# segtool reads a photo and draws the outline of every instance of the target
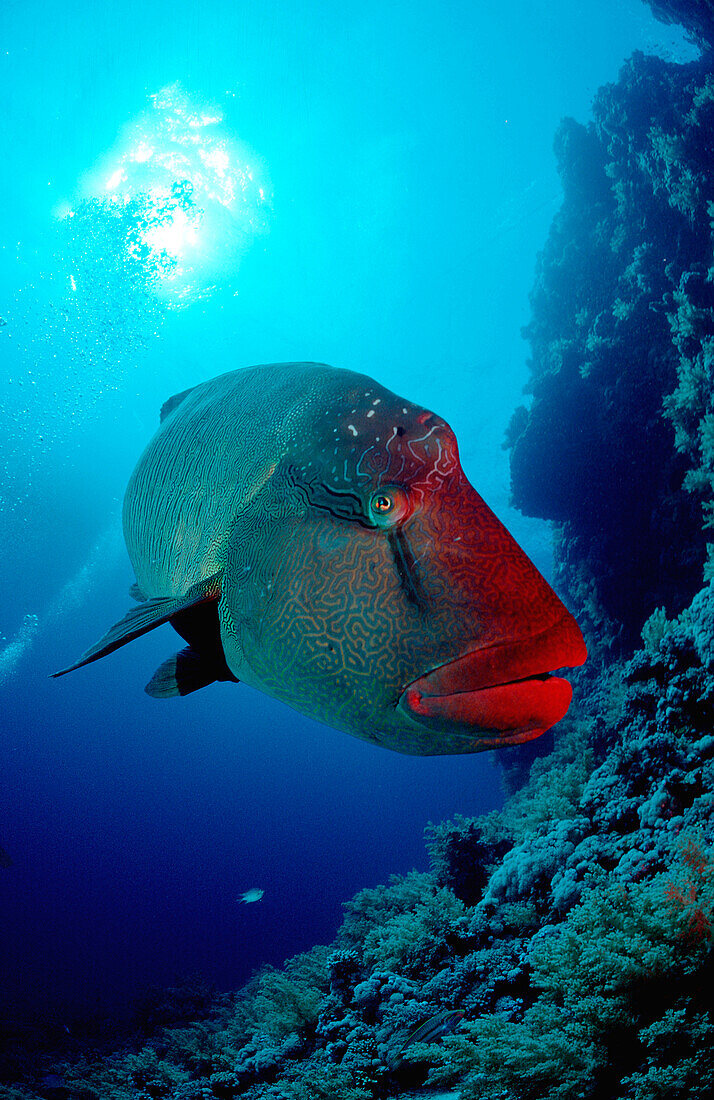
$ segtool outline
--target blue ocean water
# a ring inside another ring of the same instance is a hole
[[[561,197],[551,142],[561,116],[587,119],[592,95],[636,48],[674,57],[692,56],[677,30],[657,24],[640,0],[543,4],[519,0],[497,4],[248,2],[66,3],[6,0],[0,13],[3,172],[0,211],[0,547],[3,565],[0,593],[0,841],[13,863],[0,871],[0,992],[8,1017],[39,1007],[61,1021],[92,1010],[119,1011],[139,990],[196,972],[230,989],[257,967],[333,937],[342,902],[362,887],[427,863],[421,834],[427,821],[488,811],[502,802],[499,766],[491,756],[414,759],[385,752],[314,723],[241,685],[219,684],[183,700],[155,703],[141,690],[155,668],[176,646],[168,626],[61,682],[48,679],[124,613],[132,577],[118,522],[124,486],[168,396],[225,370],[253,363],[308,359],[360,370],[444,415],[456,430],[466,474],[547,575],[550,561],[549,528],[511,511],[503,432],[526,379],[526,346],[521,338],[536,256]],[[171,180],[192,182],[191,202],[165,198]],[[258,905],[239,905],[238,896],[253,886],[265,891]],[[135,254],[126,258],[126,225],[133,217]],[[131,205],[149,192],[153,211]]]

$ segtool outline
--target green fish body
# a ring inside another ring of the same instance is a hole
[[[453,432],[439,416],[398,396],[364,375],[311,362],[245,368],[225,374],[174,397],[163,408],[161,425],[138,462],[125,494],[123,521],[126,544],[136,575],[138,605],[69,670],[94,660],[166,621],[190,644],[159,668],[146,690],[155,697],[182,695],[218,680],[239,680],[326,724],[398,751],[422,755],[470,752],[536,737],[562,717],[571,701],[570,684],[550,671],[583,662],[586,649],[576,622],[513,539],[464,477]]]

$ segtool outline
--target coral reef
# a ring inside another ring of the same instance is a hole
[[[702,521],[711,519],[714,477],[714,389],[714,289],[712,279],[714,165],[709,150],[714,113],[714,81],[706,60],[679,67],[637,53],[624,67],[618,83],[602,88],[595,97],[592,122],[585,126],[566,118],[554,142],[565,197],[538,265],[531,320],[525,332],[531,344],[531,407],[518,409],[509,427],[513,497],[521,511],[557,522],[556,573],[563,592],[585,628],[592,653],[601,656],[632,652],[643,623],[658,605],[679,613],[700,587],[707,540]]]
[[[656,17],[663,22],[679,24],[683,26],[692,40],[703,50],[711,50],[714,46],[714,2],[710,0],[646,0]]]
[[[714,567],[705,567],[707,531],[714,523],[714,276],[712,264],[714,80],[703,62],[681,68],[638,55],[625,66],[619,83],[599,91],[592,125],[564,122],[555,143],[566,195],[540,263],[528,333],[533,348],[532,405],[517,412],[510,427],[514,494],[521,508],[558,522],[558,579],[589,629],[596,658],[580,678],[580,706],[555,729],[546,758],[526,758],[512,771],[511,796],[502,810],[480,818],[461,816],[426,828],[431,871],[393,877],[389,884],[362,890],[347,904],[335,941],[260,972],[237,994],[218,996],[198,987],[146,1002],[131,1037],[74,1053],[46,1051],[0,1086],[0,1100],[231,1100],[384,1100],[418,1088],[457,1087],[463,1100],[696,1100],[709,1095],[714,1063]],[[656,5],[675,13],[685,4]]]
[[[145,1015],[145,1036],[124,1049],[37,1067],[37,1079],[0,1090],[3,1100],[64,1096],[89,1100],[206,1100],[244,1096],[251,1100],[367,1100],[398,1095],[415,1086],[457,1085],[464,1100],[563,1100],[576,1095],[600,1100],[698,1096],[714,1065],[714,589],[707,585],[677,619],[656,614],[645,633],[648,643],[616,671],[622,689],[603,718],[600,692],[585,701],[597,711],[561,724],[552,757],[534,762],[528,784],[499,811],[479,819],[461,817],[426,829],[432,871],[393,877],[391,884],[363,890],[345,905],[344,921],[333,944],[290,959],[283,969],[266,968],[233,997],[194,1000],[176,991],[177,1021],[170,1024],[166,1005]],[[465,1017],[449,1035],[437,1023],[458,1009]],[[429,1042],[408,1041],[415,1028],[435,1020]],[[199,1018],[186,1020],[186,1005],[195,1004]],[[50,1091],[41,1084],[50,1069],[54,1076]],[[594,736],[601,722],[607,722],[607,737]]]

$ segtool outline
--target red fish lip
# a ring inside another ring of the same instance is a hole
[[[433,669],[409,684],[402,693],[397,707],[415,721],[436,729],[476,733],[480,730],[495,735],[490,740],[493,744],[514,743],[538,736],[564,717],[573,695],[568,680],[550,675],[556,670],[583,664],[587,655],[584,639],[575,621],[569,614],[545,630],[525,639],[477,648]]]

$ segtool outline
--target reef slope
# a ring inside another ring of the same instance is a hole
[[[552,754],[532,763],[527,781],[502,810],[484,818],[459,817],[426,829],[431,871],[394,877],[390,884],[363,890],[348,902],[335,941],[261,972],[235,995],[176,989],[127,1038],[57,1054],[5,1053],[1,1100],[71,1097],[75,1100],[209,1100],[240,1096],[255,1100],[373,1100],[424,1088],[457,1088],[464,1100],[705,1100],[714,1071],[714,596],[708,528],[714,512],[714,299],[712,270],[714,201],[714,77],[705,60],[682,67],[637,55],[625,66],[618,83],[598,92],[592,124],[562,123],[555,145],[566,197],[539,263],[528,335],[533,351],[530,406],[516,413],[510,431],[514,497],[521,508],[558,524],[557,581],[588,631],[595,658],[579,680],[579,708],[557,727]]]

